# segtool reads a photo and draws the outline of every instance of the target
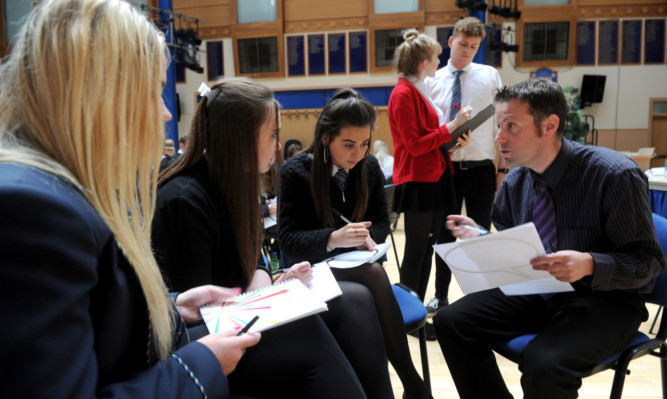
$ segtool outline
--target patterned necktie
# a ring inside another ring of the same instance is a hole
[[[536,195],[533,207],[533,221],[543,245],[547,253],[551,253],[558,250],[557,230],[554,204],[551,196],[544,181],[540,179],[535,182]]]
[[[334,177],[342,193],[343,192],[345,191],[346,182],[348,175],[348,171],[340,167]]]
[[[460,75],[465,71],[461,70],[454,71],[455,77],[454,82],[452,90],[452,96],[450,108],[450,114],[449,121],[454,120],[454,119],[459,111],[456,107],[456,105],[460,106],[461,102],[461,88]]]

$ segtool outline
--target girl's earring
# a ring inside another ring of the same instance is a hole
[[[324,147],[323,152],[324,163],[327,164],[328,162],[328,147]]]

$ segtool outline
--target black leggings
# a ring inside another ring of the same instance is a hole
[[[261,398],[287,397],[292,398],[326,398],[335,399],[366,398],[358,378],[350,364],[321,318],[315,315],[263,332],[260,342],[255,347],[249,347],[236,368],[228,377],[231,394]]]
[[[387,365],[387,359],[381,327],[378,319],[371,292],[364,285],[346,281],[338,281],[343,294],[327,303],[329,311],[321,313],[321,316],[350,362],[360,380],[365,392],[369,399],[393,398],[393,392]]]
[[[334,275],[343,285],[345,281],[361,284],[366,287],[372,295],[372,299],[382,332],[378,337],[383,337],[387,356],[393,367],[401,380],[407,398],[430,398],[425,384],[415,369],[409,350],[404,323],[400,309],[396,300],[388,277],[383,267],[378,262],[347,269],[332,269]],[[350,312],[350,308],[340,309],[338,305],[329,303],[330,312]],[[357,340],[358,335],[353,327],[345,330]],[[367,348],[356,349],[365,352]]]
[[[445,215],[445,211],[434,211],[430,212],[404,212],[405,246],[403,259],[400,270],[400,281],[417,292],[420,299],[424,301],[432,264],[433,246],[437,238]]]

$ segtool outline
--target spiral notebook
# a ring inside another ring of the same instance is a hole
[[[208,329],[211,334],[244,326],[255,316],[260,316],[256,323],[250,328],[249,332],[259,332],[315,314],[328,310],[326,303],[305,286],[299,280],[292,279],[257,290],[245,293],[222,302],[213,303],[199,309]]]

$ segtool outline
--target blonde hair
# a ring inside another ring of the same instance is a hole
[[[431,58],[434,54],[439,55],[442,50],[441,45],[433,38],[425,34],[421,34],[415,29],[409,29],[403,32],[404,41],[399,45],[395,51],[395,57],[397,69],[399,73],[405,76],[417,75],[419,64],[423,61]]]
[[[9,57],[0,70],[0,162],[18,162],[39,168],[66,179],[82,191],[113,233],[118,244],[134,268],[147,301],[154,346],[160,359],[166,358],[171,350],[172,307],[162,276],[151,251],[150,228],[153,216],[157,171],[164,141],[163,124],[161,117],[161,75],[165,46],[163,35],[136,9],[126,2],[118,0],[46,0],[39,3],[28,18]]]
[[[388,149],[386,144],[383,140],[379,139],[374,141],[372,146],[373,150],[373,155],[377,158],[381,165],[383,164],[386,158],[389,154],[388,153]]]

